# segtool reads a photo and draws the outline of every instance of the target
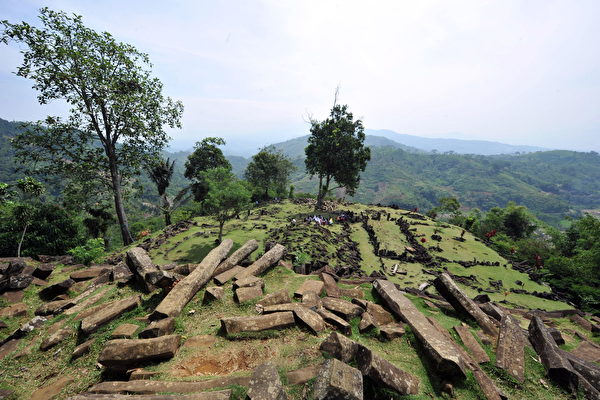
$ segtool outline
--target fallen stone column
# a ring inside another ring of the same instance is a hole
[[[322,317],[316,312],[305,307],[298,303],[286,303],[282,304],[273,305],[262,308],[262,311],[265,315],[274,312],[291,311],[295,314],[296,318],[310,329],[312,333],[316,335],[325,329],[325,323]]]
[[[286,248],[280,244],[277,244],[256,261],[254,263],[238,273],[235,277],[235,279],[241,279],[252,275],[256,276],[261,274],[274,265],[285,255]]]
[[[99,357],[98,362],[107,368],[112,370],[123,371],[148,363],[172,358],[175,354],[179,346],[180,340],[180,335],[169,335],[156,338],[146,339],[119,339],[111,340],[107,342]]]
[[[244,332],[257,332],[270,329],[280,329],[295,325],[294,316],[292,312],[287,311],[258,316],[244,317],[231,317],[221,319],[221,326],[227,335]]]
[[[498,329],[494,323],[493,320],[484,313],[475,302],[465,295],[448,274],[442,273],[439,277],[434,280],[434,284],[439,293],[459,312],[469,316],[476,321],[486,334],[496,338],[498,334]]]
[[[427,317],[427,319],[433,327],[445,337],[454,347],[458,351],[462,358],[466,367],[472,371],[475,379],[480,387],[484,395],[487,400],[506,400],[507,396],[502,393],[496,386],[494,382],[468,354],[462,347],[457,344],[446,329],[439,324],[435,318]]]
[[[571,364],[561,353],[553,338],[548,331],[540,317],[534,316],[531,321],[528,329],[531,343],[538,354],[542,362],[548,373],[548,376],[560,386],[571,393],[576,393],[578,385],[578,377]]]
[[[345,300],[330,297],[326,297],[321,299],[323,307],[347,320],[357,317],[363,314],[364,309],[357,305],[351,303]]]
[[[468,348],[475,362],[480,363],[489,362],[490,358],[470,332],[469,328],[461,325],[462,326],[454,326],[454,330],[456,331],[464,345]]]
[[[95,313],[85,318],[81,322],[81,331],[85,334],[89,334],[94,332],[100,328],[103,325],[120,316],[125,312],[136,308],[140,303],[141,297],[137,295],[122,300],[118,300],[110,303],[101,305],[101,308]]]
[[[231,397],[231,390],[221,390],[212,392],[198,393],[186,395],[142,395],[98,394],[81,394],[69,397],[67,400],[229,400]]]
[[[148,276],[152,273],[156,274],[160,272],[159,268],[154,264],[145,250],[139,247],[135,247],[135,248],[128,250],[126,254],[126,262],[129,267],[136,275],[140,284],[144,287],[146,291],[151,292],[157,288],[148,281]]]
[[[255,239],[251,239],[238,249],[230,256],[218,265],[213,274],[215,277],[220,274],[224,273],[237,265],[246,258],[259,247],[259,243]]]
[[[451,342],[439,332],[413,304],[410,300],[405,297],[395,286],[392,282],[385,280],[376,280],[373,286],[386,303],[391,311],[409,325],[438,372],[445,375],[465,378],[466,376],[462,359],[452,342]]]
[[[250,379],[247,395],[247,400],[287,400],[287,396],[280,379],[277,369],[273,363],[268,362],[255,368]]]
[[[496,366],[505,370],[512,376],[520,382],[524,382],[524,344],[523,335],[518,322],[514,317],[507,315],[502,318],[497,345],[496,356]]]
[[[343,362],[336,359],[327,359],[317,374],[317,378],[314,383],[312,397],[315,400],[341,399],[348,400],[363,400],[363,379],[361,371],[348,365]]]
[[[569,360],[574,369],[594,387],[598,390],[600,390],[600,367],[598,364],[587,361],[580,358],[566,351],[561,350],[560,352],[563,356]]]
[[[176,381],[160,381],[146,380],[124,381],[108,381],[99,383],[93,386],[88,390],[90,393],[111,394],[123,394],[127,393],[142,394],[149,394],[166,392],[177,393],[192,393],[215,388],[224,387],[232,385],[248,386],[250,377],[246,376],[227,376],[207,380],[194,382]]]
[[[169,317],[175,317],[179,315],[185,306],[202,287],[207,284],[212,277],[217,266],[226,256],[233,245],[232,239],[224,239],[219,246],[209,252],[208,254],[197,267],[197,268],[182,280],[178,282],[151,314],[149,319],[157,320]]]
[[[402,370],[376,354],[369,349],[360,345],[356,356],[358,367],[364,376],[368,377],[378,386],[382,386],[393,390],[403,395],[417,394],[420,382],[417,377]]]
[[[236,265],[230,269],[220,274],[215,276],[213,280],[214,280],[215,284],[219,285],[223,285],[226,283],[236,275],[242,271],[244,270],[244,268]]]

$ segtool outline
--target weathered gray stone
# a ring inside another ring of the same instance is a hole
[[[267,295],[263,298],[257,303],[257,307],[264,307],[279,304],[291,303],[291,299],[286,289],[283,289],[276,292]]]
[[[214,287],[210,287],[206,288],[203,299],[203,304],[207,304],[212,302],[218,300],[222,299],[225,295],[224,288],[220,287],[218,287],[212,286]]]
[[[216,267],[226,256],[233,245],[232,239],[224,239],[219,246],[211,250],[194,271],[182,280],[178,282],[157,307],[150,316],[150,320],[157,320],[169,317],[175,317],[179,315],[185,306],[202,287],[207,284],[212,277]]]
[[[16,350],[19,344],[20,340],[18,339],[11,339],[9,340],[4,342],[0,347],[0,360],[2,360]]]
[[[180,339],[180,335],[169,335],[148,339],[121,339],[111,340],[107,342],[99,357],[98,362],[109,369],[122,371],[141,366],[147,363],[169,359],[174,356],[179,346]]]
[[[64,309],[68,308],[74,305],[72,300],[57,300],[51,301],[43,304],[36,309],[34,313],[36,315],[46,316],[47,315],[57,314]]]
[[[152,323],[138,334],[139,338],[153,338],[168,335],[173,333],[175,326],[175,322],[174,318],[170,317],[161,320],[152,322]]]
[[[217,276],[233,268],[248,257],[251,253],[255,251],[259,247],[259,243],[255,239],[251,239],[233,253],[226,259],[218,265],[214,272],[213,276]]]
[[[340,331],[346,335],[352,335],[352,330],[350,324],[340,317],[331,312],[321,308],[322,309],[317,309],[317,313],[322,317],[324,321]]]
[[[263,291],[261,286],[252,286],[248,287],[240,287],[235,290],[235,300],[239,303],[241,303],[257,299],[263,296]]]
[[[98,266],[96,267],[91,267],[71,273],[70,278],[77,282],[82,281],[89,280],[97,277],[104,273],[112,270],[112,266]]]
[[[292,311],[300,324],[308,327],[311,332],[316,335],[325,329],[325,322],[321,316],[312,310],[305,307],[298,303],[286,303],[282,304],[278,304],[262,308],[261,311],[265,314],[276,312],[288,311]]]
[[[130,372],[129,376],[129,380],[131,381],[136,380],[144,380],[149,379],[161,373],[157,371],[150,371],[143,369],[139,368]]]
[[[512,315],[505,315],[501,321],[500,331],[498,338],[496,356],[496,366],[505,370],[512,376],[520,382],[524,382],[524,341],[520,326],[517,320]]]
[[[498,329],[496,325],[479,307],[475,302],[465,295],[463,291],[459,288],[448,274],[443,273],[434,280],[434,284],[439,293],[459,312],[474,319],[479,325],[485,333],[495,338],[498,334]]]
[[[29,400],[48,400],[53,398],[59,394],[66,386],[73,382],[74,378],[70,376],[60,377],[51,382],[51,383],[39,388],[30,395]]]
[[[273,363],[269,362],[268,363],[262,364],[255,368],[250,379],[247,395],[248,400],[286,400],[287,396],[284,389],[275,366]]]
[[[0,317],[6,317],[11,318],[28,315],[27,314],[27,308],[26,304],[22,303],[16,303],[4,308],[0,309]]]
[[[313,386],[312,398],[315,400],[331,400],[335,399],[346,400],[363,400],[363,379],[361,371],[348,365],[343,362],[336,359],[328,359],[323,364],[318,374]]]
[[[69,397],[67,400],[229,400],[231,397],[232,391],[228,389],[227,390],[211,391],[213,392],[196,393],[185,395],[178,394],[176,395],[142,395],[108,394],[81,394]]]
[[[214,280],[215,284],[219,285],[223,285],[233,278],[233,277],[239,273],[244,270],[244,268],[236,265],[230,269],[220,274],[215,276],[213,280]]]
[[[592,342],[591,342],[584,338],[584,340],[580,343],[578,347],[571,351],[571,353],[578,357],[591,362],[600,362],[600,346]]]
[[[563,337],[561,332],[558,329],[554,328],[548,328],[548,330],[551,335],[555,341],[558,346],[565,344],[565,341]]]
[[[221,318],[221,324],[222,328],[227,335],[245,332],[257,332],[270,329],[280,329],[295,325],[293,312],[281,312],[258,316],[244,317],[237,317]]]
[[[289,385],[293,385],[304,384],[310,380],[316,377],[321,367],[320,363],[319,365],[313,365],[295,370],[286,372],[287,382]]]
[[[72,359],[76,359],[84,355],[89,352],[93,343],[94,343],[95,339],[90,339],[79,345],[74,349],[71,357]]]
[[[97,330],[103,325],[120,316],[125,312],[136,308],[139,304],[141,299],[139,295],[136,295],[131,297],[102,305],[103,307],[95,313],[83,319],[81,323],[81,331],[85,334],[89,334],[94,332]]]
[[[118,283],[125,284],[129,282],[133,279],[134,275],[129,268],[123,261],[113,267],[112,272],[112,277],[113,281]]]
[[[559,349],[551,335],[550,335],[540,317],[534,316],[531,321],[529,327],[530,340],[539,356],[548,373],[548,376],[560,386],[571,393],[575,393],[578,386],[578,377],[568,360],[561,354]]]
[[[590,362],[574,355],[571,353],[566,351],[560,350],[561,354],[569,361],[575,371],[577,372],[595,388],[600,391],[600,366],[594,362]]]
[[[268,269],[273,266],[284,256],[286,251],[285,247],[279,244],[277,244],[256,261],[235,276],[237,280],[253,275],[253,276],[257,276],[262,274]]]
[[[0,291],[13,290],[21,290],[27,288],[31,284],[34,279],[34,277],[30,275],[22,274],[18,274],[7,277],[0,281]]]
[[[61,294],[67,293],[68,290],[72,287],[75,282],[71,279],[68,279],[46,287],[39,292],[40,298],[45,299],[51,299]]]
[[[320,296],[313,292],[306,292],[302,297],[302,304],[308,308],[317,309],[322,307],[322,304]]]
[[[55,332],[51,334],[46,338],[44,339],[40,345],[40,350],[45,351],[55,346],[70,336],[73,332],[72,328],[68,327],[64,327]]]
[[[358,343],[336,332],[332,332],[321,344],[319,348],[321,352],[322,352],[346,363],[350,362],[354,360],[358,351],[359,345]]]
[[[582,328],[588,331],[592,331],[592,323],[578,314],[572,314],[574,315],[569,316],[570,321],[576,324]]]
[[[207,380],[194,382],[174,381],[141,380],[127,381],[110,381],[102,382],[93,386],[88,390],[90,393],[111,394],[127,393],[140,394],[148,394],[169,392],[170,393],[192,393],[222,387],[233,385],[248,386],[250,379],[248,376],[227,376]]]
[[[337,285],[337,283],[334,277],[328,273],[322,271],[320,274],[321,279],[323,282],[325,291],[328,297],[333,297],[338,298],[341,296],[340,289]]]
[[[376,326],[371,316],[368,312],[364,312],[362,316],[361,320],[359,324],[359,331],[360,333],[364,333],[371,330],[375,328]]]
[[[140,247],[136,247],[127,251],[126,256],[126,262],[130,269],[137,277],[137,281],[147,292],[151,292],[157,288],[153,285],[147,280],[147,275],[152,272],[156,273],[161,270],[154,264],[146,251]]]
[[[259,287],[263,290],[265,285],[263,280],[264,279],[253,276],[249,276],[236,280],[233,284],[233,289],[235,290],[239,288],[255,287]]]
[[[361,316],[364,311],[361,307],[344,300],[330,297],[326,297],[321,299],[322,303],[325,308],[347,320],[349,320],[355,317]]]
[[[371,315],[376,326],[382,326],[392,324],[394,320],[393,316],[381,306],[375,303],[366,300],[366,311]]]
[[[432,362],[437,371],[441,374],[451,377],[455,376],[463,378],[466,377],[463,363],[460,355],[453,344],[443,334],[433,327],[427,319],[395,286],[392,282],[384,280],[375,280],[374,287],[387,305],[390,310],[411,327],[412,331],[423,347],[427,356]]]
[[[497,388],[495,384],[485,373],[481,368],[462,347],[457,344],[446,329],[440,325],[436,319],[428,316],[427,319],[434,328],[451,344],[460,355],[465,366],[472,371],[475,379],[479,385],[484,395],[487,400],[507,400],[508,398]]]
[[[490,302],[487,303],[479,304],[480,309],[485,312],[485,313],[499,322],[501,321],[503,316],[506,314],[501,308],[494,304]]]
[[[387,388],[394,390],[403,395],[417,394],[420,382],[417,377],[402,370],[392,364],[388,361],[374,353],[369,349],[363,346],[359,346],[356,356],[358,367],[363,375],[367,376],[377,385],[381,385]]]
[[[490,358],[485,351],[477,341],[472,334],[467,326],[460,325],[458,326],[454,326],[454,330],[456,331],[464,345],[468,348],[472,358],[475,362],[480,363],[489,362]]]
[[[94,294],[90,296],[79,302],[72,307],[68,308],[63,312],[67,315],[72,315],[78,313],[86,308],[91,305],[92,305],[101,299],[107,292],[111,288],[107,287],[103,287]],[[77,297],[83,296],[82,298],[86,296],[89,293],[83,294]]]
[[[135,333],[139,328],[139,326],[134,324],[128,323],[123,323],[118,326],[111,334],[110,339],[127,339],[132,338]]]
[[[405,333],[405,329],[403,325],[395,323],[396,324],[390,324],[379,327],[380,335],[382,340],[390,341],[396,338],[402,337]]]
[[[322,281],[307,279],[301,285],[294,293],[294,297],[302,298],[303,294],[310,292],[315,293],[320,296],[323,292],[324,287],[324,283]]]

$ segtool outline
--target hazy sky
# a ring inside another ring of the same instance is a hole
[[[473,138],[587,151],[600,149],[600,1],[503,0],[493,1],[363,1],[294,1],[276,0],[254,1],[188,1],[0,0],[0,19],[38,24],[37,11],[42,5],[83,15],[85,24],[97,30],[109,31],[120,41],[129,42],[150,55],[155,74],[165,83],[165,94],[184,102],[184,130],[171,132],[175,147],[184,147],[207,135],[225,136],[228,140],[276,142],[308,133],[307,115],[324,118],[332,104],[335,87],[340,85],[340,102],[345,103],[368,127],[431,137]],[[0,117],[11,120],[33,120],[61,111],[62,105],[39,106],[30,82],[13,74],[21,59],[17,46],[0,46]]]

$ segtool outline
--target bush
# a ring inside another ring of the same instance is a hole
[[[84,245],[75,247],[67,252],[75,257],[75,261],[89,266],[92,262],[97,261],[104,255],[104,240],[101,238],[97,238],[95,239],[89,239]]]

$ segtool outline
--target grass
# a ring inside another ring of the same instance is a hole
[[[151,379],[193,381],[208,379],[220,374],[248,375],[254,367],[268,359],[275,363],[283,376],[288,371],[323,362],[324,358],[318,348],[331,331],[327,330],[316,336],[301,327],[224,337],[220,331],[220,318],[233,316],[256,315],[255,300],[239,305],[233,301],[232,284],[224,285],[225,298],[206,305],[201,304],[205,290],[200,290],[175,320],[176,332],[182,336],[182,343],[194,337],[211,337],[206,343],[195,346],[182,346],[172,360],[150,365],[145,368],[160,373]],[[39,350],[39,344],[54,324],[63,324],[77,332],[78,322],[75,315],[52,317],[42,328],[27,335],[21,342],[17,352],[31,345],[31,352],[18,360],[8,357],[0,362],[0,387],[16,390],[16,398],[28,398],[34,390],[60,376],[70,375],[76,379],[56,399],[62,399],[82,391],[104,378],[96,365],[99,354],[115,328],[125,322],[144,327],[144,323],[135,319],[151,312],[163,297],[144,295],[142,306],[120,316],[88,337],[76,333],[54,348],[45,352]],[[316,248],[324,249],[328,261],[333,267],[342,265],[336,254],[342,230],[341,223],[321,229],[301,223],[293,227],[288,224],[292,217],[302,222],[306,216],[315,213],[310,207],[283,202],[254,210],[250,218],[226,222],[224,237],[234,240],[234,250],[250,239],[258,239],[261,246],[251,257],[255,259],[264,253],[264,242],[286,240],[289,252],[301,247],[312,254]],[[454,241],[452,237],[460,235],[460,229],[452,226],[444,227],[428,219],[421,221],[404,216],[409,222],[425,223],[429,225],[413,225],[419,235],[427,235],[427,246],[435,243],[429,238],[435,229],[440,229],[442,253],[432,253],[453,260],[482,260],[502,263],[500,267],[477,266],[465,268],[455,263],[444,264],[455,275],[476,275],[480,283],[474,288],[460,285],[470,297],[489,287],[489,279],[502,280],[505,288],[522,288],[514,282],[520,280],[526,290],[546,291],[546,287],[531,281],[526,275],[502,266],[505,262],[495,252],[466,234],[467,242]],[[359,317],[350,321],[353,339],[365,345],[401,369],[417,376],[422,382],[417,396],[403,396],[374,387],[374,395],[397,399],[420,399],[443,398],[441,391],[442,380],[431,369],[412,332],[408,329],[404,337],[386,343],[379,340],[377,329],[362,335],[358,331]],[[196,225],[173,237],[150,253],[157,264],[199,262],[214,246],[216,233],[215,221],[208,217],[195,218]],[[553,386],[530,348],[526,349],[526,381],[522,386],[494,365],[494,348],[482,345],[493,360],[482,367],[511,399],[569,398],[566,394]],[[361,223],[351,224],[350,240],[356,243],[360,252],[362,269],[367,275],[381,268],[382,262],[388,272],[397,263],[407,274],[389,278],[403,286],[415,287],[434,277],[423,273],[423,265],[416,263],[404,263],[376,256]],[[276,266],[264,274],[265,294],[286,290],[291,297],[305,280],[319,277],[298,275],[282,266]],[[384,248],[401,253],[408,242],[396,224],[383,216],[381,221],[370,221]],[[496,301],[506,300],[510,306],[552,310],[570,308],[566,304],[542,299],[530,295],[491,293],[490,297]],[[452,327],[462,322],[458,314],[428,307],[420,297],[406,295],[424,315],[434,318],[457,339]],[[43,303],[37,294],[40,288],[32,286],[25,290],[24,302],[30,311],[27,317],[6,319],[6,334],[34,315],[33,311]],[[466,381],[454,385],[454,397],[467,400],[481,398],[481,393],[473,377],[469,376]],[[133,288],[113,286],[97,304],[130,296],[137,293]],[[365,205],[350,205],[340,209],[366,213],[389,210],[394,218],[400,217],[403,211]],[[90,338],[96,339],[89,353],[76,360],[69,360],[75,346]],[[600,338],[593,338],[567,319],[556,319],[558,328],[578,330],[598,343]],[[290,399],[301,399],[305,390],[303,385],[285,386]],[[68,267],[58,266],[51,277],[51,284],[68,278]],[[371,284],[359,285],[368,300],[381,303]],[[569,350],[580,344],[578,339],[565,334],[568,343],[562,347]],[[246,388],[233,386],[234,398],[245,398]],[[476,333],[477,327],[470,321],[471,332]],[[549,384],[549,390],[540,383],[540,378]],[[211,372],[211,368],[221,368],[219,372]],[[347,289],[354,286],[339,284]]]

